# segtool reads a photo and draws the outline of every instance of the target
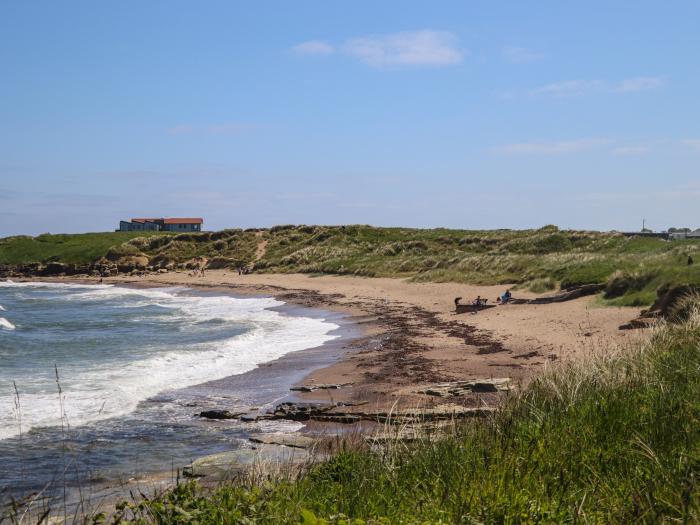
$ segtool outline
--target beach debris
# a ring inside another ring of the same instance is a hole
[[[312,392],[318,390],[334,390],[353,385],[355,383],[349,382],[351,383],[333,384],[310,384],[294,386],[290,388],[291,391]]]
[[[237,419],[248,412],[231,412],[228,410],[207,410],[199,413],[199,417],[208,419],[221,420]]]
[[[546,304],[564,302],[586,296],[595,294],[605,289],[606,284],[587,284],[583,285],[570,287],[558,293],[533,299],[527,301],[527,304]]]
[[[418,391],[417,393],[440,397],[459,396],[475,393],[493,393],[501,391],[508,391],[511,387],[511,378],[491,378],[489,379],[479,379],[464,381],[457,381],[437,384]]]

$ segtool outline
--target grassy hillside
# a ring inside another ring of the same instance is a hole
[[[459,425],[441,439],[406,443],[396,442],[380,449],[350,448],[296,480],[268,481],[225,486],[208,493],[195,483],[184,484],[160,498],[122,507],[123,517],[138,524],[222,524],[245,523],[274,524],[364,524],[589,523],[696,523],[700,521],[700,314],[696,303],[689,322],[657,332],[649,343],[622,350],[609,349],[595,361],[559,369],[535,381],[527,389],[511,397],[496,418]]]
[[[580,284],[609,282],[605,297],[610,303],[624,305],[646,305],[654,301],[656,288],[665,283],[685,283],[700,284],[700,241],[667,241],[651,238],[625,237],[619,234],[581,231],[561,231],[552,226],[534,230],[503,230],[481,231],[436,229],[383,228],[355,225],[342,227],[312,226],[281,226],[263,230],[227,230],[212,233],[144,236],[136,233],[113,233],[74,235],[44,235],[33,239],[25,237],[0,240],[0,264],[39,261],[86,262],[106,255],[112,260],[128,255],[147,255],[154,266],[179,265],[198,256],[208,258],[210,267],[233,267],[243,264],[251,265],[258,272],[299,272],[401,277],[422,281],[448,281],[483,284],[517,283],[522,287],[538,292]],[[697,260],[699,265],[687,266],[688,254]]]
[[[9,237],[0,239],[0,264],[6,264],[10,265],[37,262],[43,263],[52,262],[61,262],[77,264],[83,264],[92,262],[104,256],[110,248],[140,236],[143,233],[133,232],[108,232],[104,233],[68,234],[44,234],[36,237],[22,236]]]

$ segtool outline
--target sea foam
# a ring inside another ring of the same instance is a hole
[[[6,319],[2,317],[0,317],[0,328],[6,330],[14,330],[16,327],[11,322]]]
[[[322,319],[288,315],[269,309],[285,304],[272,298],[237,298],[229,296],[202,296],[186,295],[186,288],[133,289],[104,285],[73,285],[58,283],[0,283],[0,286],[40,288],[55,294],[62,301],[78,301],[82,309],[103,308],[105,304],[126,303],[134,310],[132,322],[139,322],[139,307],[167,309],[167,322],[162,325],[163,330],[177,330],[185,339],[192,331],[207,335],[206,323],[232,324],[245,327],[243,333],[225,339],[192,341],[157,347],[134,348],[131,359],[117,364],[89,362],[87,366],[73,367],[64,372],[59,368],[59,374],[68,376],[63,385],[65,414],[71,426],[128,414],[142,401],[162,392],[243,373],[288,353],[317,346],[337,337],[329,333],[338,326]],[[21,397],[23,431],[31,427],[53,426],[60,424],[56,386],[46,375],[45,384],[34,384],[28,390],[18,381]],[[0,390],[0,439],[17,435],[12,392]],[[10,377],[5,377],[0,369],[0,381],[11,385]],[[123,329],[115,323],[114,330]]]

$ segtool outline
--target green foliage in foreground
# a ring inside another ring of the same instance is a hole
[[[233,268],[243,265],[252,266],[256,272],[327,274],[409,278],[420,281],[484,284],[513,284],[540,294],[555,288],[590,283],[611,283],[604,299],[611,304],[622,306],[638,306],[652,304],[659,285],[681,283],[700,284],[700,241],[668,241],[654,238],[626,237],[620,234],[570,230],[562,231],[553,226],[532,230],[470,230],[382,228],[360,225],[345,226],[279,226],[269,229],[176,234],[110,233],[74,235],[43,235],[36,238],[20,237],[0,239],[0,264],[55,261],[66,262],[87,262],[106,256],[114,261],[123,256],[146,255],[152,265],[163,267],[182,265],[197,257],[208,258],[210,268]],[[689,254],[698,262],[694,266],[686,265]]]
[[[36,237],[22,236],[9,237],[0,239],[0,264],[16,264],[58,262],[84,264],[92,262],[106,255],[110,248],[140,236],[143,233],[133,232],[106,232],[104,233],[69,234],[43,234]]]
[[[350,449],[315,467],[298,480],[272,481],[259,485],[223,486],[209,493],[194,483],[180,485],[160,498],[122,507],[122,520],[142,524],[222,524],[245,523],[281,524],[370,523],[412,524],[427,523],[589,523],[700,523],[700,323],[696,304],[691,322],[659,331],[648,344],[620,351],[610,350],[589,364],[564,367],[539,379],[507,401],[502,411],[494,419],[465,423],[439,441],[423,441],[408,446],[397,443],[377,452]]]

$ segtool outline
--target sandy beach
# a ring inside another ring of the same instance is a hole
[[[210,270],[203,276],[193,276],[185,272],[171,272],[140,277],[124,276],[105,278],[104,283],[147,286],[188,286],[218,289],[239,294],[271,295],[288,303],[347,313],[363,329],[365,336],[350,343],[340,360],[309,375],[300,384],[344,384],[343,388],[331,392],[323,390],[299,394],[303,400],[365,401],[384,409],[391,406],[414,406],[432,401],[417,392],[426,386],[442,382],[488,378],[511,378],[513,384],[523,384],[552,364],[584,357],[599,348],[607,348],[638,338],[642,332],[619,330],[619,326],[639,314],[639,309],[603,307],[597,305],[594,297],[584,297],[563,303],[534,305],[503,305],[474,314],[454,314],[454,298],[459,297],[470,300],[479,295],[493,301],[509,286],[476,286],[451,283],[416,283],[398,279],[290,274],[256,274],[242,275],[226,270]],[[519,298],[534,298],[535,294],[518,290],[514,295]],[[479,400],[461,400],[464,403],[484,402]]]

